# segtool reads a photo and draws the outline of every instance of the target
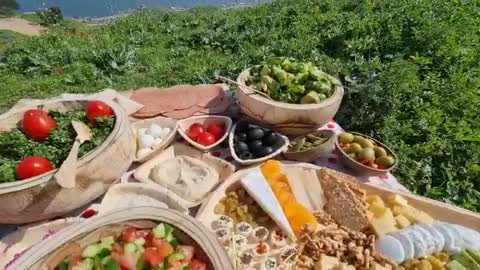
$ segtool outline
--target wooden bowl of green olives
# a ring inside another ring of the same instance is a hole
[[[335,144],[340,153],[340,159],[345,166],[349,168],[360,176],[379,176],[384,175],[394,169],[398,164],[398,159],[394,152],[384,144],[377,140],[369,136],[354,132],[346,132],[338,135]]]
[[[289,141],[287,137],[276,132],[242,120],[233,126],[229,135],[229,146],[232,156],[240,165],[245,166],[260,163],[276,156],[284,152],[287,148],[289,144]]]
[[[324,154],[328,153],[332,151],[334,147],[336,139],[335,133],[330,130],[319,130],[314,132],[304,135],[297,137],[290,142],[290,145],[286,152],[283,155],[286,159],[291,160],[305,162],[310,162],[314,161]]]

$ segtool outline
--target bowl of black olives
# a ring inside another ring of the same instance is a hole
[[[240,121],[233,126],[229,138],[229,146],[233,157],[240,165],[249,165],[259,163],[274,157],[285,151],[288,147],[289,142],[287,137],[276,132],[250,123],[245,121]]]
[[[398,165],[398,159],[394,152],[383,143],[369,136],[354,132],[346,132],[338,135],[337,140],[335,144],[337,149],[340,151],[340,159],[344,165],[354,171],[359,176],[379,176],[384,175],[393,169]]]

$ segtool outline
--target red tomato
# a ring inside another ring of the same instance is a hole
[[[22,122],[22,129],[25,134],[30,138],[36,141],[42,141],[48,138],[51,130],[56,128],[57,125],[54,119],[50,117],[47,113],[39,109],[34,110],[29,110],[25,112]]]
[[[191,139],[196,140],[197,140],[200,135],[205,132],[205,128],[202,124],[196,123],[192,125],[191,125],[188,131],[188,135]]]
[[[77,268],[77,267],[82,265],[82,260],[81,255],[78,255],[74,256],[70,256],[69,268],[67,269],[72,270]]]
[[[125,252],[121,253],[114,251],[113,251],[111,255],[112,259],[116,261],[122,268],[123,269],[130,270],[134,270],[136,269],[137,255],[133,253]]]
[[[134,242],[137,238],[137,230],[135,228],[131,227],[128,227],[123,233],[123,241],[127,243],[132,242]]]
[[[194,247],[185,245],[181,245],[176,248],[176,252],[182,253],[186,256],[185,257],[183,260],[183,261],[188,262],[190,262],[194,256],[194,251],[195,251]]]
[[[17,166],[16,173],[18,179],[22,180],[37,176],[50,171],[54,169],[53,165],[51,164],[49,160],[43,157],[37,156],[30,156],[25,159]]]
[[[145,250],[144,255],[144,259],[146,262],[152,266],[157,266],[161,264],[162,263],[164,258],[160,257],[160,256],[156,247],[147,247]]]
[[[214,135],[208,132],[204,132],[198,137],[197,141],[198,143],[203,145],[206,146],[213,144],[216,140]]]
[[[95,122],[97,117],[108,117],[113,115],[113,111],[105,102],[99,101],[90,101],[86,109],[87,117],[91,122]]]
[[[206,263],[203,262],[199,260],[195,259],[193,259],[189,264],[189,269],[192,270],[206,270],[207,268]]]
[[[208,132],[214,135],[216,141],[217,140],[218,140],[223,137],[223,136],[225,132],[223,125],[217,124],[211,124],[207,129]]]
[[[174,250],[172,246],[166,241],[164,239],[164,242],[160,245],[157,246],[158,254],[161,257],[162,261],[167,257],[174,252]]]

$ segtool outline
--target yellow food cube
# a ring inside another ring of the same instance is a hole
[[[373,213],[374,217],[382,217],[384,215],[387,208],[382,204],[377,203],[379,202],[375,202],[371,204],[370,203],[369,211],[371,211]]]
[[[433,256],[428,256],[425,258],[428,262],[429,261],[433,268],[433,270],[441,270],[444,264],[442,261],[437,258]]]
[[[407,206],[409,207],[405,207],[406,209],[407,210],[402,213],[411,223],[415,224],[418,223],[432,224],[435,220],[429,215],[423,211],[415,208],[411,206]]]
[[[405,228],[411,225],[410,221],[404,216],[400,214],[400,215],[395,216],[396,223],[398,228],[401,229]]]
[[[372,196],[367,196],[366,198],[366,202],[371,205],[371,204],[375,203],[379,205],[383,205],[385,208],[385,206],[384,202],[380,196],[376,195],[370,195]]]
[[[395,225],[396,225],[396,222],[391,210],[387,207],[384,214],[380,217],[376,217],[374,216],[370,221],[370,225],[377,236],[381,236],[398,230]]]
[[[395,216],[402,215],[407,211],[408,211],[408,207],[395,205],[392,209],[393,213]]]
[[[396,194],[389,196],[389,202],[393,205],[404,206],[408,206],[408,202],[405,198],[400,195]]]

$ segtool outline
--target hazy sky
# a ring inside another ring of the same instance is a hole
[[[35,11],[44,7],[57,6],[61,7],[62,11],[65,16],[71,17],[75,16],[80,17],[107,16],[117,13],[119,11],[137,7],[144,5],[150,7],[182,7],[186,8],[196,6],[214,5],[218,6],[244,3],[248,4],[257,3],[257,0],[17,0],[20,6],[19,12],[26,12]],[[258,1],[262,3],[266,1]]]

